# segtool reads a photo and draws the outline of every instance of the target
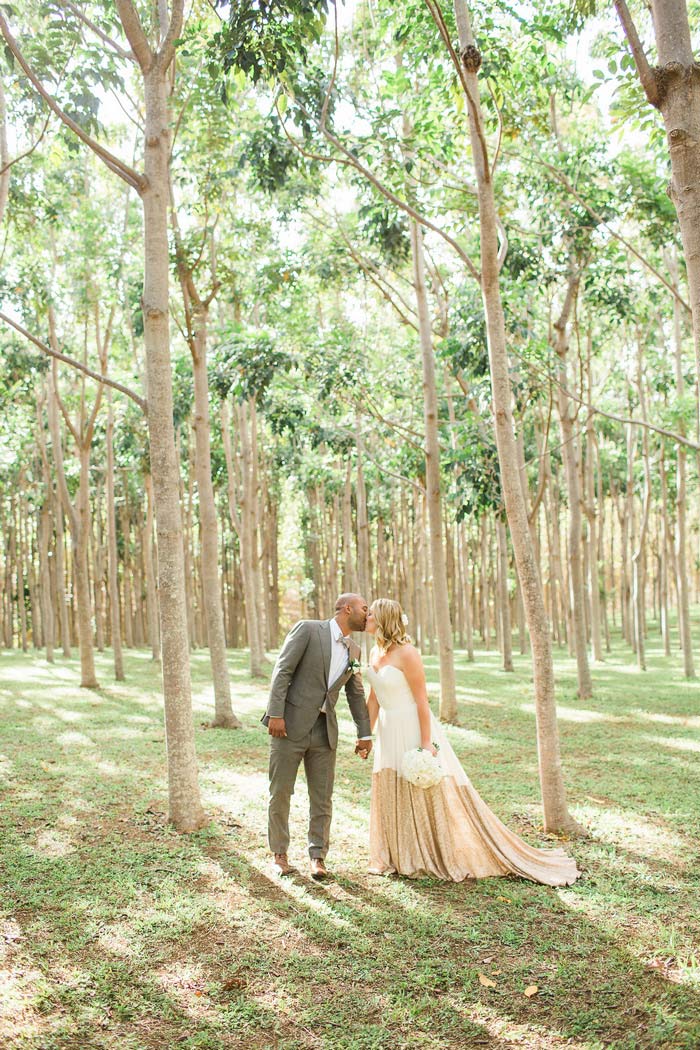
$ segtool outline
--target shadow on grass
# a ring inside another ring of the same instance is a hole
[[[693,888],[698,884],[692,847],[698,800],[656,741],[642,739],[650,724],[633,713],[684,719],[691,697],[655,693],[651,682],[630,701],[603,695],[585,707],[613,719],[562,724],[574,809],[583,812],[594,835],[574,849],[586,869],[583,881],[561,892],[510,879],[456,885],[365,876],[360,869],[368,785],[367,770],[343,753],[339,760],[336,880],[322,887],[307,879],[280,882],[269,876],[262,835],[267,740],[257,724],[264,691],[247,680],[243,655],[234,662],[245,729],[236,735],[198,730],[198,747],[204,774],[229,820],[184,840],[164,825],[165,769],[157,672],[140,656],[129,657],[131,683],[106,687],[98,698],[75,688],[75,663],[36,674],[31,659],[16,657],[2,667],[0,768],[6,802],[0,814],[3,920],[9,923],[1,966],[13,988],[13,1026],[0,1008],[0,1045],[19,1050],[220,1048],[358,1050],[506,1047],[655,1049],[700,1047],[698,990],[666,979],[677,970],[650,971],[639,959],[687,951],[683,922],[692,927]],[[460,707],[465,727],[450,732],[467,771],[490,806],[533,842],[541,841],[533,765],[533,717],[520,709],[528,676],[509,682],[482,668],[477,686],[485,696]],[[193,658],[198,721],[210,689],[205,654]],[[467,692],[475,681],[468,670],[459,674]]]

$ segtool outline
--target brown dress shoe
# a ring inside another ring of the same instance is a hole
[[[317,881],[322,881],[329,878],[330,874],[326,867],[323,858],[310,858],[310,872],[313,879]]]
[[[280,876],[288,876],[294,874],[297,870],[289,864],[287,853],[275,853],[274,855],[273,866],[276,873]]]

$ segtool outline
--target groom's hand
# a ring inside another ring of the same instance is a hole
[[[283,738],[287,736],[285,719],[282,716],[281,718],[269,717],[268,730],[269,735],[278,738]]]
[[[366,760],[372,748],[372,740],[370,739],[357,740],[355,749],[355,753],[361,756],[361,758]]]

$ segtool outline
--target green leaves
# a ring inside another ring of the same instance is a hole
[[[328,0],[243,0],[230,6],[228,25],[216,36],[225,71],[237,67],[257,83],[261,78],[273,79],[282,75],[287,70],[305,62],[310,44],[320,39],[328,9]]]
[[[263,398],[277,373],[290,370],[292,362],[288,354],[277,346],[275,338],[271,333],[241,328],[232,332],[213,350],[211,370],[211,385],[221,399],[233,394],[239,401],[251,397]]]

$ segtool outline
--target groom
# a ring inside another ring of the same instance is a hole
[[[350,637],[351,631],[364,631],[369,607],[359,594],[347,593],[337,599],[334,618],[325,621],[303,620],[294,625],[286,638],[274,669],[267,709],[262,721],[267,726],[271,741],[269,770],[270,790],[268,837],[278,875],[288,875],[294,872],[288,861],[290,803],[299,766],[303,758],[310,804],[308,843],[312,878],[320,880],[328,877],[325,860],[329,842],[338,729],[335,707],[343,685],[357,732],[356,753],[366,758],[372,746],[370,725],[359,668],[360,649]]]

